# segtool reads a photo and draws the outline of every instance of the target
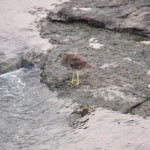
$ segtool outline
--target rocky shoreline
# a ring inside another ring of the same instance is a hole
[[[0,73],[4,73],[13,70],[26,66],[35,65],[41,69],[41,82],[45,83],[51,90],[58,92],[60,97],[70,98],[75,102],[88,105],[93,105],[126,113],[130,113],[145,116],[149,116],[150,112],[148,108],[150,104],[149,100],[150,80],[149,78],[150,74],[149,44],[150,39],[149,28],[149,4],[146,0],[140,1],[131,1],[128,3],[123,0],[117,1],[113,1],[109,4],[108,1],[96,1],[92,2],[89,0],[80,1],[74,0],[74,1],[63,3],[58,5],[48,13],[47,17],[40,20],[37,25],[40,29],[41,38],[48,39],[52,47],[44,50],[37,48],[30,49],[23,57],[19,55],[18,57],[1,64],[0,67]],[[66,87],[66,84],[71,77],[71,72],[61,66],[60,62],[54,63],[58,56],[61,52],[69,52],[78,54],[85,58],[92,65],[92,69],[80,71],[82,83],[80,89]]]
[[[55,10],[51,11],[45,19],[41,19],[39,23],[41,27],[40,34],[42,38],[47,38],[54,46],[53,48],[46,51],[36,50],[30,51],[25,55],[25,59],[41,68],[41,81],[47,84],[50,89],[58,92],[60,97],[70,98],[75,102],[83,104],[92,105],[126,113],[137,114],[143,116],[149,116],[150,112],[148,108],[150,104],[149,100],[150,80],[149,76],[150,72],[149,45],[148,43],[150,39],[148,38],[149,34],[148,26],[139,32],[135,32],[137,35],[133,34],[122,32],[115,32],[113,29],[118,27],[114,26],[112,29],[101,26],[93,27],[95,25],[90,22],[90,25],[82,18],[86,16],[94,20],[98,19],[102,21],[101,18],[100,13],[95,13],[94,18],[90,12],[98,9],[102,11],[100,5],[105,6],[96,0],[95,3],[86,3],[86,1],[78,2],[80,1],[72,1],[58,6]],[[78,54],[85,58],[92,65],[92,69],[80,71],[82,83],[81,87],[77,88],[72,88],[66,87],[66,84],[71,77],[71,72],[64,68],[59,62],[54,63],[58,56],[61,52],[66,52]],[[129,5],[120,2],[116,7],[115,2],[111,4],[105,4],[106,10],[107,12],[109,7],[109,9],[120,15],[120,13],[115,11],[119,8],[117,7],[125,8]],[[79,12],[74,8],[89,8],[91,6],[92,10],[86,9],[79,9]],[[149,21],[147,20],[143,23],[143,27]],[[131,1],[130,8],[132,8],[133,1]],[[121,25],[119,30],[123,31]],[[121,19],[125,20],[128,18],[123,18]],[[132,29],[136,27],[132,25]],[[136,4],[139,4],[137,0]],[[150,7],[145,5],[144,7]],[[147,12],[143,13],[147,15]],[[116,18],[111,16],[110,18]],[[116,21],[118,21],[119,15]],[[143,34],[140,36],[137,34]]]
[[[48,40],[50,47],[42,48],[36,46],[29,48],[28,52],[22,55],[18,55],[17,59],[8,60],[6,65],[1,58],[0,64],[0,74],[14,70],[23,67],[30,67],[34,65],[35,67],[31,69],[18,70],[18,73],[12,72],[7,74],[1,75],[0,80],[2,85],[0,90],[1,94],[1,109],[2,113],[1,120],[1,132],[2,130],[0,145],[1,149],[28,149],[37,150],[62,149],[67,150],[81,149],[85,150],[102,149],[121,150],[119,149],[144,150],[149,150],[149,136],[150,96],[150,53],[149,49],[150,39],[150,18],[149,10],[150,3],[145,0],[130,1],[118,0],[109,1],[87,0],[80,1],[74,0],[60,4],[55,4],[55,9],[51,10],[45,18],[41,18],[37,23],[42,38]],[[73,53],[77,54],[84,58],[92,67],[92,68],[79,71],[81,82],[79,88],[67,86],[68,81],[71,79],[72,71],[65,68],[60,62],[56,60],[61,52]],[[2,59],[4,54],[0,54]],[[37,10],[45,10],[41,8]]]

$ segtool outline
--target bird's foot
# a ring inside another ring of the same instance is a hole
[[[78,80],[77,79],[75,86],[78,87],[79,87],[80,83],[82,83]]]
[[[81,82],[77,80],[73,80],[69,81],[69,82],[67,86],[68,88],[68,86],[75,87],[79,87],[79,86]]]
[[[72,80],[68,82],[67,87],[70,86],[74,86],[75,82],[75,80]]]

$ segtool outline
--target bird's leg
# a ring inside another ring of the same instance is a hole
[[[70,81],[69,82],[67,86],[71,85],[72,87],[77,86],[75,87],[79,87],[80,82],[81,83],[79,79],[79,75],[78,71],[73,71],[72,80]]]
[[[79,73],[80,72],[76,71],[76,76],[77,78],[76,82],[76,86],[79,87],[80,82],[81,83],[79,79]]]
[[[72,85],[70,86],[74,86],[75,80],[75,71],[73,71],[72,80],[70,81],[69,82],[67,86]]]

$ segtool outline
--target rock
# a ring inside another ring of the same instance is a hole
[[[55,36],[55,40],[57,41],[58,45],[49,51],[48,50],[47,54],[41,53],[41,55],[35,54],[31,57],[31,61],[35,61],[42,66],[41,73],[41,81],[47,84],[50,89],[58,92],[61,98],[71,98],[75,102],[83,104],[93,105],[119,111],[126,113],[132,113],[131,109],[146,100],[149,95],[149,86],[150,81],[148,73],[150,65],[149,49],[149,45],[137,41],[137,39],[143,39],[138,36],[134,35],[117,33],[110,31],[88,26],[86,24],[80,23],[65,24],[60,22],[52,22],[46,19],[41,26],[41,35],[43,38],[46,32],[46,38],[51,39]],[[80,72],[80,76],[82,83],[79,88],[75,88],[67,87],[67,82],[71,79],[72,71],[67,69],[61,65],[60,61],[56,62],[55,61],[61,52],[66,52],[75,53],[80,55],[87,60],[88,63],[92,65],[92,69],[82,70]],[[97,43],[100,45],[104,45],[97,48],[91,47],[91,43]],[[41,63],[44,55],[46,55],[45,63]],[[139,115],[144,115],[144,111]],[[36,58],[37,55],[41,57]],[[67,41],[63,39],[68,39]],[[146,115],[150,114],[148,112]],[[148,38],[145,40],[149,40]],[[135,110],[136,114],[138,114]]]
[[[40,33],[41,37],[46,38],[56,46],[49,50],[45,53],[40,50],[35,50],[31,51],[26,54],[26,60],[41,68],[41,82],[45,83],[51,91],[57,91],[60,98],[68,98],[77,103],[85,105],[92,105],[126,113],[138,114],[144,116],[149,116],[150,111],[142,111],[148,108],[150,104],[146,102],[147,106],[143,105],[150,96],[149,92],[150,82],[149,74],[150,66],[150,61],[149,44],[147,44],[150,38],[137,35],[132,35],[128,33],[121,33],[86,25],[86,24],[76,19],[72,22],[69,18],[77,18],[80,16],[75,16],[75,12],[82,16],[81,10],[87,15],[85,16],[95,19],[95,15],[91,15],[91,11],[96,5],[97,14],[100,15],[99,10],[100,11],[108,10],[108,19],[113,19],[109,16],[112,12],[112,10],[119,9],[118,15],[120,15],[125,8],[133,5],[133,0],[128,4],[124,1],[115,2],[107,4],[105,0],[101,9],[102,2],[95,1],[94,3],[87,2],[85,8],[85,1],[76,1],[62,4],[63,7],[59,7],[60,9],[56,11],[55,15],[50,13],[45,20],[40,23],[41,28]],[[92,65],[93,68],[79,71],[80,74],[81,86],[78,88],[67,87],[68,81],[71,80],[72,71],[62,66],[60,62],[55,60],[58,58],[58,55],[63,52],[75,53],[82,56],[88,63]],[[79,11],[73,11],[77,9],[76,4],[80,5]],[[141,4],[138,0],[135,4],[139,6],[140,9]],[[113,27],[111,20],[107,27]],[[126,21],[128,18],[122,18],[121,23]],[[139,34],[144,33],[136,29],[138,35]],[[114,17],[117,21],[121,18]],[[89,5],[92,5],[91,9],[89,9]],[[104,21],[106,17],[104,12]],[[100,16],[96,19],[101,19]],[[57,13],[58,12],[62,12],[63,9],[63,13]],[[147,34],[143,34],[148,36],[148,31]],[[145,45],[145,41],[147,41]]]
[[[36,67],[36,64],[38,68],[43,69],[42,67],[45,65],[46,57],[47,57],[45,53],[45,52],[38,48],[34,48],[32,49],[31,49],[23,55],[23,60],[30,64],[35,65]]]
[[[79,138],[77,139],[75,144],[72,142],[70,142],[67,148],[70,149],[74,146],[75,147],[76,145],[76,149],[82,149],[84,150],[89,149],[95,150],[93,149],[110,150],[108,149],[115,150],[129,149],[132,150],[139,150],[143,149],[144,150],[148,150],[149,148],[149,139],[150,137],[149,132],[150,128],[149,126],[150,120],[141,118],[141,117],[122,114],[115,112],[110,111],[99,108],[95,111],[95,115],[93,116],[89,116],[89,119],[83,127],[75,130],[73,138],[74,139]]]
[[[23,66],[23,61],[21,57],[17,56],[15,57],[9,58],[5,57],[4,59],[0,60],[0,74],[7,73],[5,72],[13,71]]]
[[[122,0],[114,0],[110,2],[109,0],[102,1],[96,0],[83,0],[81,1],[77,0],[73,0],[75,1],[68,2],[57,6],[57,9],[51,11],[47,17],[50,20],[54,21],[71,22],[75,21],[88,23],[90,25],[102,28],[118,31],[130,32],[131,33],[138,34],[150,37],[150,1],[146,0],[132,0],[128,1]]]
[[[79,115],[81,117],[83,117],[92,113],[95,109],[95,108],[88,105],[79,105],[75,107],[72,113],[72,114]]]

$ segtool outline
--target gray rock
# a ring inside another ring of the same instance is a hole
[[[132,0],[128,1],[122,0],[115,0],[111,1],[107,0],[103,1],[95,0],[81,0],[83,1],[77,0],[73,0],[73,1],[60,5],[59,4],[55,10],[50,12],[47,18],[50,20],[67,22],[80,21],[88,23],[90,25],[98,27],[117,31],[121,31],[133,33],[142,35],[150,37],[150,1],[146,0]]]

